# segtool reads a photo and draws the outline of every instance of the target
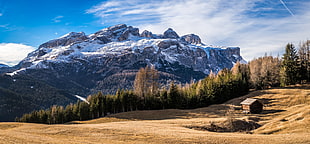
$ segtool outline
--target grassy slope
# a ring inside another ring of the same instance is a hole
[[[310,91],[309,86],[305,87],[301,87],[280,89],[273,89],[253,92],[245,96],[234,99],[219,105],[213,105],[208,107],[190,110],[179,110],[171,109],[167,110],[145,111],[139,111],[115,114],[108,117],[87,121],[77,121],[64,125],[48,125],[36,124],[14,123],[0,123],[0,143],[95,143],[196,143],[269,143],[310,143]],[[226,112],[229,107],[235,107],[235,112],[230,116],[240,119],[249,119],[256,120],[259,124],[263,124],[263,126],[253,131],[254,134],[236,133],[216,133],[185,128],[185,126],[205,125],[210,123],[211,121],[216,122],[222,121],[226,119]],[[247,97],[254,97],[263,101],[265,105],[263,114],[242,114],[238,104]]]

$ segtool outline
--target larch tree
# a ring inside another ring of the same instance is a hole
[[[147,80],[146,72],[145,68],[140,68],[136,75],[134,83],[134,90],[135,94],[142,98],[144,98],[146,93],[146,78]]]
[[[159,77],[159,73],[155,68],[154,66],[150,67],[146,66],[148,67],[143,68],[139,68],[141,69],[137,72],[134,83],[134,90],[135,94],[144,99],[147,96],[152,96],[159,95],[159,81],[158,83]]]
[[[274,57],[265,55],[264,57],[261,57],[253,60],[249,62],[250,74],[250,80],[252,87],[254,87],[256,89],[262,89],[274,86],[278,86],[280,83],[280,76],[279,78],[280,71],[281,61],[278,57]]]
[[[309,82],[310,80],[310,40],[305,41],[307,42],[300,43],[298,53],[299,58],[298,63],[300,74],[300,79],[301,81],[305,81]]]

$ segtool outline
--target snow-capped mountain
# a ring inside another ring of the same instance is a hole
[[[123,24],[121,24],[103,29],[95,33],[88,35],[82,32],[71,32],[57,39],[52,40],[42,44],[38,49],[30,53],[19,65],[20,69],[7,74],[13,76],[16,74],[26,74],[45,81],[57,87],[81,94],[89,94],[100,90],[107,93],[113,92],[118,88],[132,88],[132,84],[135,74],[138,69],[147,65],[153,65],[161,72],[161,76],[166,80],[170,79],[182,82],[188,82],[192,79],[199,79],[204,77],[212,71],[217,72],[224,68],[230,68],[238,61],[245,62],[241,56],[239,47],[220,47],[208,46],[202,43],[200,37],[194,34],[185,35],[180,37],[171,27],[162,34],[155,34],[146,30],[140,34],[139,29]]]

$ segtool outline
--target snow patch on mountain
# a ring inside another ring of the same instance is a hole
[[[22,68],[20,69],[10,73],[6,73],[6,75],[13,76],[21,72],[26,70],[26,68]]]
[[[148,59],[147,63],[154,65],[159,65],[157,61],[149,57],[156,57],[157,60],[161,59],[170,63],[178,62],[181,65],[208,74],[211,70],[216,72],[225,67],[230,67],[238,61],[242,63],[247,63],[240,55],[240,47],[209,46],[202,43],[198,35],[190,34],[179,37],[177,33],[170,28],[162,34],[153,34],[148,31],[144,31],[140,36],[139,29],[123,24],[114,26],[109,27],[87,36],[82,32],[77,33],[73,32],[67,34],[57,39],[49,41],[39,46],[39,48],[27,56],[21,63],[21,69],[9,74],[13,75],[28,69],[49,69],[49,63],[70,63],[79,60],[87,61],[91,58],[108,57],[120,57],[126,55],[133,54],[139,56],[145,56],[145,60]],[[128,59],[128,61],[133,61],[135,60]],[[230,63],[228,65],[224,63]]]

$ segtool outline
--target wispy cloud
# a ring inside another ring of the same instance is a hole
[[[0,30],[3,29],[5,30],[3,31],[14,31],[20,29],[22,29],[22,27],[18,27],[14,25],[8,24],[1,24],[0,26]]]
[[[64,16],[57,16],[55,17],[51,20],[55,23],[58,23],[62,21],[60,20],[64,18]]]
[[[4,25],[0,25],[0,28],[4,28],[7,29],[9,25],[10,24],[2,24]]]
[[[25,45],[24,44],[8,43],[0,43],[0,63],[6,64],[12,66],[18,64],[21,60],[27,56],[27,54],[35,49],[34,47]]]
[[[280,9],[281,3],[271,2],[268,0],[214,0],[196,0],[186,1],[182,0],[160,1],[126,0],[119,1],[115,0],[111,0],[94,6],[85,12],[93,14],[99,18],[104,25],[112,25],[120,23],[126,23],[143,29],[147,29],[157,33],[161,33],[170,26],[181,35],[192,33],[198,34],[206,44],[215,45],[233,45],[240,46],[242,54],[246,59],[251,60],[252,58],[264,55],[264,53],[281,54],[284,49],[285,44],[289,42],[297,42],[309,38],[310,28],[310,15],[307,6],[310,6],[310,2],[305,1],[301,4],[296,2],[294,4],[300,8],[297,14],[295,12],[295,17],[287,16],[283,16],[283,5]],[[301,7],[305,7],[303,10]]]
[[[285,1],[281,0],[280,1],[287,11],[293,16],[294,16],[293,12],[290,10],[284,2]]]
[[[3,16],[3,13],[0,13],[0,16]]]

